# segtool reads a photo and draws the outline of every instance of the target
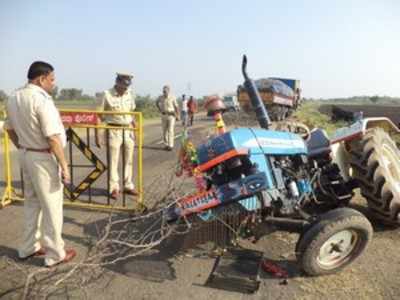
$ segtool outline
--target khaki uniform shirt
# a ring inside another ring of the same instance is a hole
[[[121,96],[119,96],[114,88],[105,91],[103,96],[98,106],[98,110],[110,111],[115,112],[132,112],[136,109],[135,99],[135,95],[129,89]],[[131,115],[105,114],[102,116],[102,120],[107,123],[115,124],[128,125],[133,122],[133,116]]]
[[[66,144],[65,130],[58,112],[50,95],[39,86],[29,83],[24,87],[17,90],[12,94],[6,103],[6,107],[7,117],[4,126],[5,129],[11,129],[15,131],[18,137],[18,141],[22,148],[43,149],[49,149],[49,144],[46,138],[55,135],[60,135],[63,148]]]
[[[178,109],[178,105],[177,102],[176,97],[172,95],[168,95],[167,97],[164,97],[164,95],[161,95],[158,100],[159,102],[160,108],[162,113],[175,113],[175,109]]]

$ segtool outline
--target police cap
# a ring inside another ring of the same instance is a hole
[[[131,85],[132,81],[133,75],[126,73],[117,73],[116,81],[117,81],[127,86]]]

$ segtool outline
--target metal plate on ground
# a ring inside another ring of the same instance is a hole
[[[259,276],[260,268],[263,257],[263,252],[253,250],[237,248],[228,249],[223,255],[217,257],[213,267],[213,269],[205,284],[206,287],[220,289],[235,292],[245,293],[249,294],[254,293],[259,289],[260,281]]]

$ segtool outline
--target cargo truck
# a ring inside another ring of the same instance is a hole
[[[272,77],[270,78],[263,78],[255,81],[256,86],[265,105],[270,113],[271,121],[280,121],[285,119],[291,115],[297,108],[300,102],[300,80],[284,78]],[[250,111],[251,108],[249,96],[245,88],[239,84],[237,92],[238,100],[244,111]]]

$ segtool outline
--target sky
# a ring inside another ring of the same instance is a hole
[[[304,98],[329,98],[361,95],[400,96],[400,36],[400,0],[339,0],[335,1],[299,0],[220,1],[116,0],[111,1],[93,0],[0,0],[0,88],[8,93],[24,84],[28,67],[34,60],[44,60],[54,65],[58,88],[82,88],[88,95],[112,87],[116,72],[128,72],[134,75],[133,89],[139,94],[157,96],[165,83],[169,84],[176,95],[189,94],[197,97],[217,93],[233,92],[243,81],[240,69],[242,54],[248,55],[248,72],[252,78],[279,77],[299,79]]]

